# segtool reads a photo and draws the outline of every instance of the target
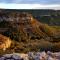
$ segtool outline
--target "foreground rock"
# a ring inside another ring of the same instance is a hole
[[[32,52],[30,52],[27,54],[22,53],[20,54],[18,53],[6,54],[1,57],[0,56],[0,60],[60,60],[60,52],[53,53],[51,52],[46,52],[48,53],[44,52],[34,52],[36,53]]]

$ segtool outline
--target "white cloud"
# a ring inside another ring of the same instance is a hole
[[[0,3],[0,8],[9,9],[57,9],[55,10],[60,9],[60,5],[55,5],[57,4],[53,5],[55,4],[51,5],[47,5],[37,4],[10,4]]]

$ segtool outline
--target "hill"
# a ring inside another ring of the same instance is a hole
[[[9,37],[14,41],[11,47],[10,46],[10,50],[14,51],[15,52],[21,52],[36,51],[40,51],[41,50],[42,51],[44,50],[49,51],[47,50],[54,51],[60,51],[60,46],[59,48],[60,44],[60,29],[59,28],[57,29],[56,27],[52,26],[50,26],[47,24],[42,23],[37,20],[33,15],[26,12],[22,12],[18,13],[19,12],[12,12],[14,11],[10,12],[5,12],[5,11],[1,13],[0,16],[1,19],[0,24],[0,34],[2,34],[8,37]]]

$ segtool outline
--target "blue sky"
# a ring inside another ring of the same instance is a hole
[[[25,3],[32,4],[30,3],[34,4],[36,3],[39,4],[60,4],[60,0],[0,0],[0,3],[23,3],[27,4]]]

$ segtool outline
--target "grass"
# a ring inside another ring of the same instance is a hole
[[[50,26],[53,28],[60,29],[60,26]]]

